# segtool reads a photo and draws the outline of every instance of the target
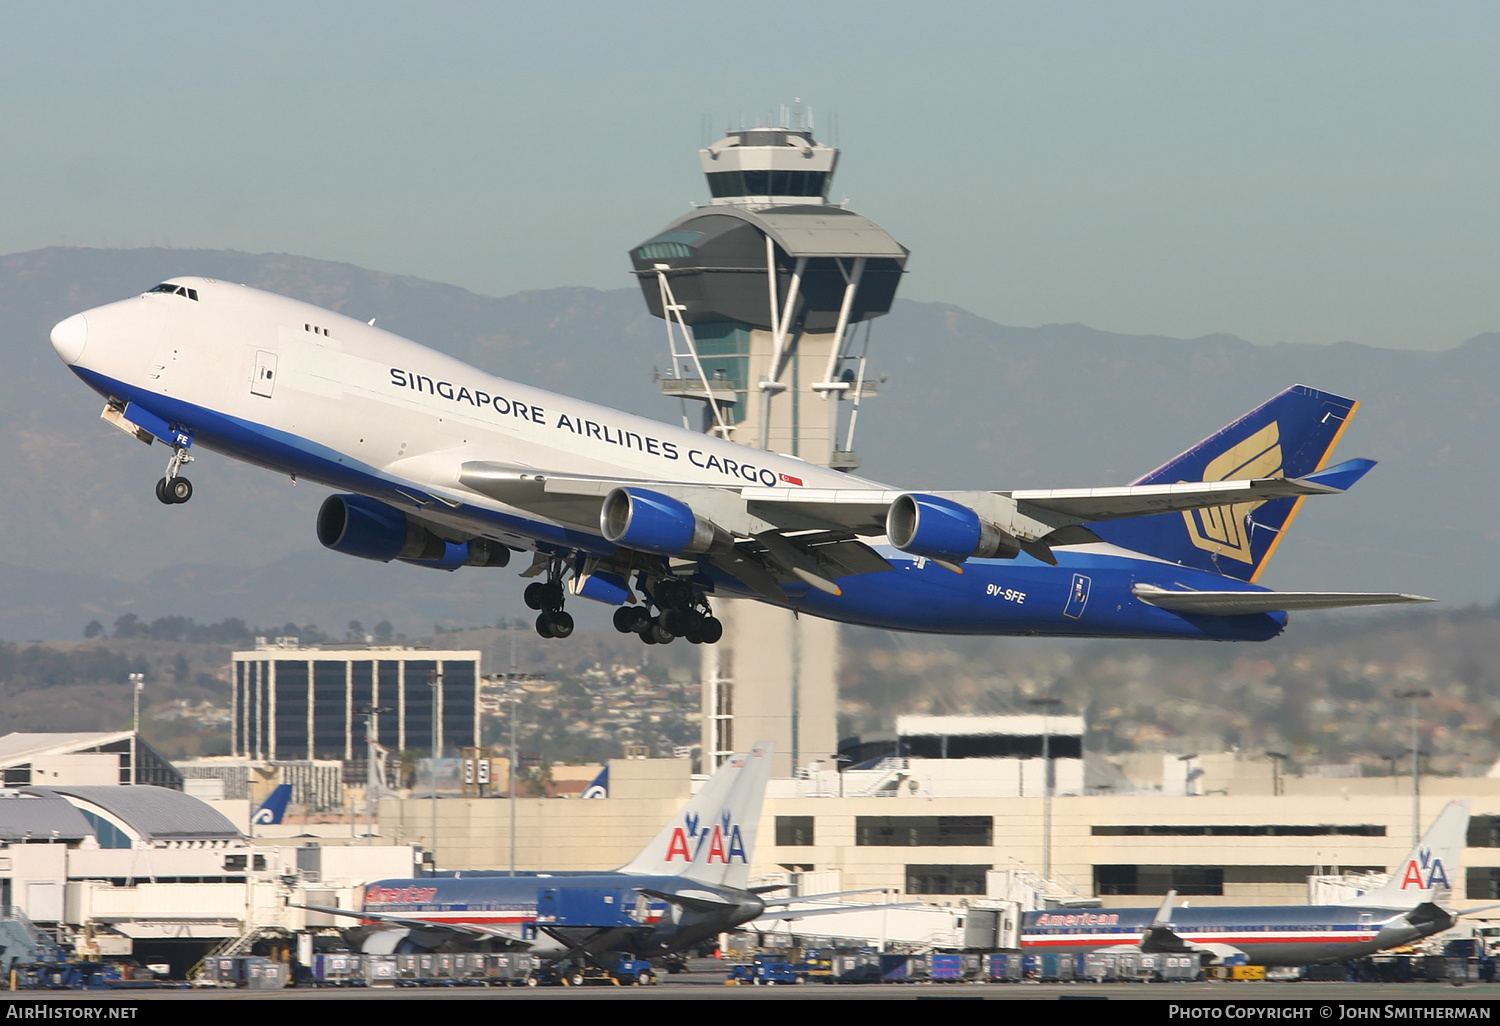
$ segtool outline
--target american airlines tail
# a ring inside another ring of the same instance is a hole
[[[741,889],[747,887],[765,791],[770,772],[774,746],[771,742],[758,742],[743,758],[744,764],[737,776],[712,831],[699,830],[709,835],[706,842],[701,839],[688,876],[700,882]],[[716,843],[719,836],[724,838],[722,844]]]
[[[686,876],[704,883],[743,887],[748,881],[749,867],[774,746],[768,742],[759,742],[748,752],[731,755],[711,778],[620,873],[657,876]]]
[[[1410,909],[1423,902],[1443,902],[1457,878],[1468,827],[1471,803],[1468,799],[1455,799],[1448,803],[1416,845],[1392,871],[1388,880],[1381,888],[1348,900],[1341,904],[1400,909]]]

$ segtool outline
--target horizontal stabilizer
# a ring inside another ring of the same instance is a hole
[[[731,911],[738,907],[736,903],[722,900],[704,892],[694,895],[670,892],[641,887],[635,889],[642,894],[693,912],[706,913],[714,913]]]
[[[1132,587],[1133,595],[1147,604],[1176,612],[1220,616],[1252,615],[1272,612],[1326,609],[1378,605],[1429,602],[1436,601],[1426,597],[1402,593],[1292,592],[1250,591],[1174,591],[1147,584],[1137,584]]]

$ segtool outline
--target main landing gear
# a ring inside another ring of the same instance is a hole
[[[565,593],[562,581],[563,564],[561,560],[554,559],[549,567],[546,582],[534,582],[528,585],[522,594],[527,607],[541,611],[536,621],[536,630],[541,637],[562,639],[570,636],[574,629],[573,617],[563,610]]]
[[[194,459],[185,446],[174,447],[164,478],[156,483],[156,497],[164,504],[178,504],[187,502],[192,496],[193,487],[190,481],[179,474],[180,468]]]
[[[678,637],[686,638],[691,644],[714,644],[723,636],[723,624],[714,617],[704,595],[688,583],[668,578],[656,583],[650,596],[659,611],[654,615],[641,606],[623,606],[617,609],[613,618],[614,627],[622,633],[637,633],[646,644],[666,644]]]

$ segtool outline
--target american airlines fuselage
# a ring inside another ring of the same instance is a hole
[[[1175,908],[1170,916],[1170,931],[1188,945],[1239,949],[1252,964],[1293,966],[1343,961],[1421,940],[1452,925],[1453,917],[1433,904],[1408,912],[1384,908],[1348,906],[1264,906]],[[1024,914],[1022,950],[1081,954],[1121,946],[1138,946],[1151,928],[1157,908],[1116,909],[1054,909]]]
[[[491,927],[507,943],[523,942],[529,952],[556,957],[579,946],[593,954],[615,950],[647,957],[680,951],[755,918],[765,907],[756,894],[735,888],[701,883],[683,876],[647,876],[614,872],[590,874],[522,874],[514,877],[495,873],[375,881],[365,887],[362,908],[369,923],[406,922],[414,948],[437,947],[463,936],[452,928]],[[700,911],[643,894],[643,890],[705,905]],[[467,939],[476,946],[485,946],[483,937],[474,933]]]

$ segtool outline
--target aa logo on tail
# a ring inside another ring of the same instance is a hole
[[[730,822],[730,815],[726,812],[720,821],[711,827],[701,826],[697,814],[688,814],[684,820],[685,827],[674,827],[665,858],[669,863],[680,857],[685,862],[693,862],[697,854],[707,848],[705,864],[728,864],[736,861],[749,864],[739,826]],[[690,848],[689,838],[696,840],[696,845]]]
[[[1420,890],[1427,890],[1437,886],[1452,889],[1441,859],[1433,855],[1430,849],[1423,848],[1418,850],[1418,858],[1408,859],[1403,870],[1400,887],[1403,891],[1412,888]]]
[[[1262,503],[1258,501],[1183,512],[1189,538],[1195,547],[1248,564],[1254,563],[1247,523],[1250,514]],[[1281,476],[1283,462],[1278,422],[1272,422],[1206,464],[1202,477],[1203,482],[1253,479]]]

